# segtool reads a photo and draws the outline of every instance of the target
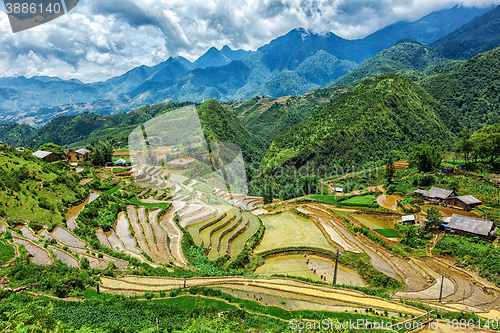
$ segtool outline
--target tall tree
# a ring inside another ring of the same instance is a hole
[[[441,221],[442,217],[441,212],[435,207],[431,207],[430,209],[426,210],[425,214],[427,218],[428,222],[426,224],[426,228],[429,227],[437,226]]]
[[[393,183],[393,179],[395,175],[395,169],[394,162],[392,156],[389,156],[386,161],[385,176],[387,183],[387,185],[391,185]]]
[[[102,141],[100,140],[92,144],[92,148],[93,153],[92,158],[93,165],[97,166],[102,165],[103,165],[107,162],[113,161],[112,160],[113,152],[113,148],[111,144],[107,141],[106,140]]]
[[[412,148],[410,153],[409,164],[410,167],[416,167],[421,172],[431,172],[439,168],[444,155],[445,147],[441,145],[440,146],[436,140],[429,144],[421,144]]]
[[[500,124],[495,125],[487,126],[477,131],[471,136],[471,141],[475,142],[478,155],[482,158],[489,158],[492,164],[496,158],[500,157]]]
[[[478,156],[475,154],[477,147],[475,141],[470,138],[471,134],[470,133],[467,129],[463,129],[459,134],[459,139],[456,144],[455,147],[455,152],[463,156],[466,165],[468,162],[472,160],[472,156]]]

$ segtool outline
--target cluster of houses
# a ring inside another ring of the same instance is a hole
[[[499,230],[492,221],[480,218],[471,217],[458,214],[454,214],[450,217],[446,217],[441,219],[440,227],[444,228],[451,233],[457,233],[470,234],[480,236],[487,238],[492,236]],[[413,192],[418,196],[421,196],[423,199],[433,203],[445,203],[445,204],[461,208],[466,211],[468,211],[482,204],[482,201],[470,195],[461,196],[457,196],[453,190],[437,187],[433,187],[429,190],[418,189]],[[413,215],[402,216],[402,224],[415,224],[415,216]]]
[[[91,161],[90,155],[92,151],[82,148],[74,151],[66,151],[67,158],[66,161],[71,164],[77,164]],[[59,161],[62,158],[57,154],[52,152],[39,150],[31,154],[47,162]]]
[[[67,158],[63,160],[72,165],[79,165],[80,163],[91,162],[91,151],[84,148],[73,151],[65,150]],[[59,154],[47,151],[39,150],[31,154],[47,162],[53,162],[61,160],[61,156]],[[111,162],[107,162],[105,166],[131,166],[131,162],[127,162],[127,161],[123,159],[118,159],[115,163]]]

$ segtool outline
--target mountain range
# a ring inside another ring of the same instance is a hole
[[[470,38],[470,29],[495,29],[496,25],[492,23],[500,14],[498,9],[457,7],[432,13],[414,22],[398,22],[362,39],[346,40],[332,33],[319,34],[299,28],[273,40],[255,51],[231,50],[227,45],[220,50],[211,48],[193,63],[182,57],[170,58],[154,67],[140,66],[122,75],[103,82],[85,84],[77,80],[64,80],[49,77],[15,78],[0,78],[0,121],[21,122],[40,127],[57,117],[87,112],[109,114],[129,111],[146,104],[153,104],[171,100],[199,102],[213,98],[223,101],[234,100],[247,100],[257,95],[276,97],[304,94],[312,90],[328,86],[372,57],[395,44],[402,38],[409,38],[421,43],[430,43],[440,50],[449,49],[452,43],[454,48],[460,47],[457,38]],[[438,51],[441,57],[448,58],[446,51]],[[467,54],[483,51],[466,49]],[[452,37],[453,42],[445,42]]]

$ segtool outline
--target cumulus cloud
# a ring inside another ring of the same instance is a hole
[[[271,0],[116,0],[112,1],[92,0],[82,0],[71,12],[55,20],[35,28],[13,34],[5,10],[0,11],[0,76],[10,76],[55,75],[66,79],[77,78],[85,82],[103,80],[123,73],[139,65],[154,65],[172,56],[183,56],[193,61],[212,46],[220,48],[226,44],[233,48],[255,49],[297,27],[302,27],[319,33],[330,31],[344,38],[352,39],[361,38],[399,20],[415,20],[433,11],[452,7],[460,3],[466,6],[483,7],[500,3],[500,0]]]

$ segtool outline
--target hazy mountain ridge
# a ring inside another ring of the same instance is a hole
[[[155,66],[140,66],[122,75],[103,82],[83,84],[77,80],[66,81],[55,78],[0,78],[0,121],[26,122],[34,126],[41,126],[57,115],[69,115],[87,111],[105,114],[124,112],[148,104],[153,104],[170,100],[200,102],[213,98],[223,101],[248,99],[260,94],[276,97],[288,95],[302,95],[313,89],[326,86],[353,69],[358,65],[398,41],[403,33],[408,37],[428,41],[443,36],[456,26],[468,22],[472,17],[488,10],[475,8],[456,7],[430,14],[416,22],[399,22],[363,39],[355,40],[346,40],[331,33],[317,34],[300,29],[295,29],[253,52],[233,50],[226,46],[220,50],[211,48],[194,64],[181,57],[171,58]],[[219,84],[222,76],[226,81]],[[441,27],[438,31],[432,27]]]

